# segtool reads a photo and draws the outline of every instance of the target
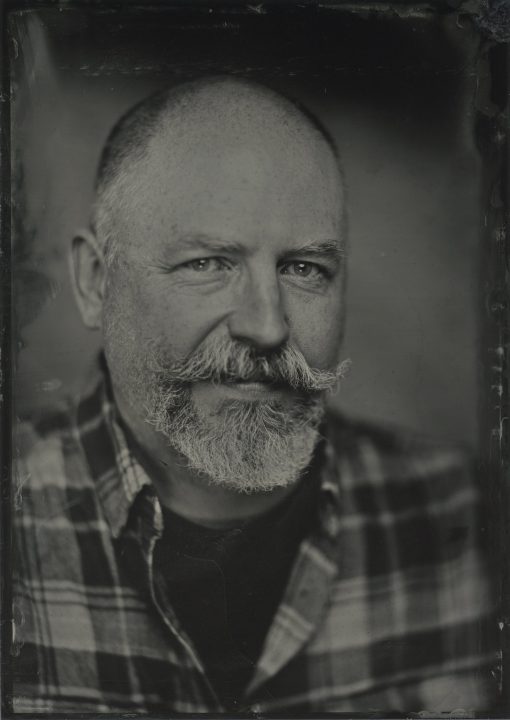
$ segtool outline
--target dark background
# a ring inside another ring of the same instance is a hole
[[[14,412],[23,417],[78,390],[98,347],[99,337],[83,329],[73,301],[68,278],[68,250],[74,229],[87,223],[95,169],[101,147],[112,124],[133,103],[160,87],[207,73],[228,72],[257,79],[298,98],[316,112],[338,142],[348,181],[352,249],[348,301],[348,328],[343,356],[352,358],[353,368],[336,402],[350,414],[412,427],[428,434],[477,446],[480,337],[480,273],[481,163],[474,143],[474,95],[479,80],[477,62],[478,37],[469,18],[454,13],[432,16],[416,11],[365,13],[307,8],[269,8],[255,3],[242,9],[203,6],[195,10],[152,8],[97,9],[58,8],[12,12],[9,19],[12,109],[13,241],[17,362]]]

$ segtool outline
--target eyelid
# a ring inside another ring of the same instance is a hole
[[[300,259],[292,259],[281,262],[279,265],[280,268],[284,268],[291,265],[297,265],[301,264],[314,267],[318,271],[327,277],[331,277],[334,273],[336,268],[327,266],[327,264],[315,261],[316,260]]]
[[[199,257],[193,258],[189,258],[189,260],[183,260],[179,265],[190,265],[195,262],[200,262],[204,260],[209,260],[211,261],[216,260],[222,262],[226,259],[221,257],[217,255],[200,255]]]
[[[225,265],[229,265],[232,263],[228,259],[223,257],[214,255],[215,256],[202,256],[191,258],[180,263],[180,267],[189,265],[203,261],[215,261],[221,264]]]

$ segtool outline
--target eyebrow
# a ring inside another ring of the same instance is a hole
[[[346,244],[340,239],[329,239],[321,241],[305,243],[297,247],[290,250],[287,254],[295,254],[313,256],[329,257],[333,259],[340,260],[346,257],[347,253],[346,248]]]
[[[201,233],[196,234],[182,235],[179,239],[179,247],[200,248],[213,252],[243,252],[243,247],[239,242],[230,240]]]
[[[335,260],[341,260],[347,256],[346,245],[344,241],[338,238],[306,242],[294,247],[290,247],[281,254],[285,257],[295,254],[319,257],[328,257]],[[233,252],[242,253],[246,251],[246,247],[234,240],[208,235],[204,233],[195,233],[197,234],[182,235],[179,239],[179,246],[183,247],[204,249],[210,252],[224,253]]]

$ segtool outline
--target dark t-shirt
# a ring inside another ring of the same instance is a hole
[[[317,514],[318,486],[317,473],[308,473],[294,491],[278,505],[262,515],[226,529],[212,529],[193,523],[164,508],[165,531],[156,549],[155,562],[164,579],[171,603],[180,621],[195,645],[212,686],[225,707],[235,709],[252,675],[268,630],[284,592],[298,547],[304,536],[308,535]]]

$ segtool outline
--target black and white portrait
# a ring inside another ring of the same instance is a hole
[[[204,714],[275,716],[445,714],[488,717],[502,706],[499,561],[491,539],[501,520],[491,514],[497,481],[487,457],[486,368],[504,360],[485,353],[496,330],[482,316],[491,262],[482,247],[488,166],[481,119],[492,112],[482,96],[482,22],[467,11],[409,7],[404,11],[286,5],[71,5],[25,8],[8,13],[11,98],[10,160],[13,300],[12,345],[12,547],[9,557],[13,633],[7,692],[13,715],[172,716]],[[496,384],[501,412],[507,390]]]

